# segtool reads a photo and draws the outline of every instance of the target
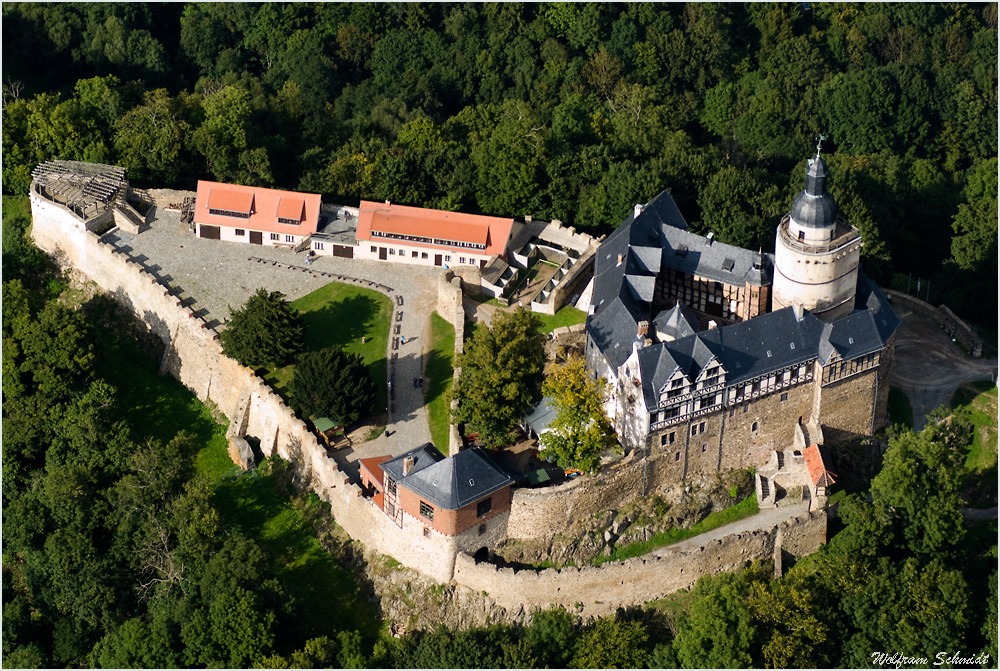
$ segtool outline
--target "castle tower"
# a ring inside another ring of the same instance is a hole
[[[810,311],[822,320],[831,322],[851,313],[857,285],[859,256],[862,243],[858,230],[839,219],[835,199],[826,190],[828,169],[817,148],[816,157],[810,160],[807,167],[805,188],[796,198],[789,214],[784,217],[777,230],[775,246],[773,292],[773,311],[792,305],[798,305]]]

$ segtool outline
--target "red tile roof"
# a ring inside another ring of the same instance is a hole
[[[196,223],[296,235],[310,235],[317,230],[321,198],[318,194],[300,193],[248,186],[198,181],[194,219]],[[209,209],[245,213],[249,213],[249,219],[210,213]],[[298,220],[300,224],[285,224],[277,222],[279,218]]]
[[[836,480],[836,475],[829,471],[823,454],[818,444],[813,444],[804,450],[804,456],[811,480],[814,486],[830,487]]]
[[[383,456],[373,457],[360,460],[360,464],[363,471],[365,471],[370,475],[372,480],[377,484],[377,487],[380,492],[384,478],[383,477],[383,471],[380,465],[394,457],[388,455]]]
[[[454,250],[466,249],[472,252],[488,255],[502,255],[505,251],[514,219],[487,216],[365,201],[361,201],[356,238],[360,241],[395,239],[406,244]],[[435,244],[433,240],[447,241],[485,246],[485,250],[457,245]],[[377,235],[378,233],[407,238],[425,238],[431,241],[395,238]]]

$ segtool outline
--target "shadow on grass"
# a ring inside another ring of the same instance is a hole
[[[431,349],[426,353],[425,372],[427,379],[427,388],[425,394],[425,402],[428,412],[428,422],[433,443],[442,448],[448,445],[448,437],[450,413],[449,397],[453,379],[454,338],[454,328],[435,312],[431,317]]]
[[[375,331],[379,324],[380,305],[373,297],[362,295],[354,295],[335,302],[328,303],[317,309],[305,312],[301,315],[306,326],[305,342],[307,350],[316,351],[334,345],[343,347],[355,341],[360,341],[363,336],[370,340],[377,337]]]
[[[339,630],[358,629],[364,637],[371,639],[377,635],[380,625],[378,610],[361,597],[353,576],[322,548],[313,530],[290,500],[292,493],[281,476],[273,473],[252,473],[236,478],[226,478],[217,485],[214,500],[223,520],[257,541],[277,570],[288,593],[295,600],[300,618],[295,636],[304,640]]]

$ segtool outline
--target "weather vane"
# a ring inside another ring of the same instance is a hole
[[[816,158],[819,158],[821,150],[822,142],[826,140],[827,136],[823,134],[817,135]]]

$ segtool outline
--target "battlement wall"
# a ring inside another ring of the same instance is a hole
[[[784,554],[800,557],[815,551],[826,541],[826,512],[820,511],[800,515],[774,528],[730,535],[689,550],[662,550],[662,556],[649,555],[620,562],[609,562],[600,566],[541,570],[501,568],[487,562],[478,563],[466,554],[459,554],[455,563],[455,582],[471,589],[485,591],[501,606],[510,610],[563,606],[584,616],[595,617],[613,614],[621,605],[640,605],[693,586],[702,575],[739,570],[757,560],[771,560]]]
[[[157,277],[89,231],[81,230],[75,215],[32,194],[33,233],[36,244],[63,264],[76,268],[129,309],[167,344],[160,370],[177,378],[202,401],[212,401],[229,418],[246,418],[245,434],[259,439],[262,451],[267,457],[276,453],[291,463],[296,479],[330,504],[333,516],[349,535],[371,549],[395,557],[400,562],[441,582],[450,581],[456,548],[454,540],[436,533],[424,538],[421,528],[399,528],[376,506],[362,495],[361,488],[352,484],[306,426],[273,390],[249,369],[223,355],[217,333],[178,300]]]

